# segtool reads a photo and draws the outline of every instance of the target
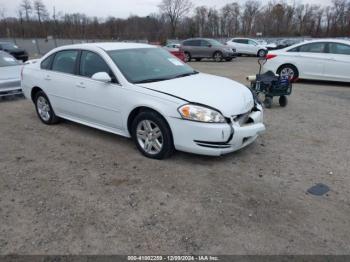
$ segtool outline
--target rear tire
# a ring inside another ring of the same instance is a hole
[[[214,53],[213,57],[216,62],[221,62],[223,59],[223,54],[220,52],[218,51]]]
[[[266,95],[264,102],[265,109],[266,108],[271,108],[272,107],[273,99],[272,97],[267,97]]]
[[[161,160],[170,157],[173,153],[175,149],[174,148],[172,133],[168,124],[164,118],[156,112],[152,111],[144,111],[137,115],[133,121],[131,130],[133,139],[139,151],[145,156],[149,158]]]
[[[44,92],[40,91],[36,93],[34,101],[35,101],[35,105],[37,114],[39,118],[44,124],[49,125],[57,124],[59,122],[59,118],[56,116],[54,111],[48,98]]]
[[[186,63],[191,61],[191,54],[188,52],[186,52],[184,53],[185,57],[185,61]]]

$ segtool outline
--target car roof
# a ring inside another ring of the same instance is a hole
[[[197,40],[215,40],[211,38],[203,38],[199,37],[197,38],[190,38],[183,41]]]
[[[350,40],[343,39],[339,39],[333,38],[334,39],[329,38],[331,39],[319,39],[311,40],[307,40],[304,42],[302,43],[310,43],[325,42],[335,42],[339,43],[348,44],[348,45],[350,44]]]
[[[94,47],[100,48],[106,51],[117,50],[131,49],[146,48],[156,48],[155,46],[146,44],[136,43],[130,43],[112,42],[107,42],[103,43],[90,43],[76,44],[64,46],[58,49],[64,50],[67,49],[82,49]]]

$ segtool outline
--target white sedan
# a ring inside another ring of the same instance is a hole
[[[263,68],[263,72],[272,71],[278,74],[287,75],[291,78],[295,79],[299,78],[303,79],[320,80],[333,81],[350,82],[350,40],[345,40],[332,39],[328,40],[317,40],[300,43],[281,50],[274,51],[270,51],[267,57],[267,61]]]
[[[254,39],[242,38],[234,38],[225,43],[229,46],[235,49],[236,49],[236,53],[241,54],[258,56],[259,57],[264,57],[267,55],[268,51],[267,47],[261,44],[255,40]]]
[[[7,53],[5,52],[0,51],[0,97],[4,97],[6,96],[13,95],[22,94],[20,79],[22,64],[19,62],[13,57]]]
[[[44,124],[53,124],[62,118],[127,137],[132,137],[140,151],[147,157],[161,159],[170,156],[174,149],[199,154],[217,156],[233,152],[250,144],[265,130],[262,107],[256,102],[250,90],[243,85],[228,79],[197,72],[162,48],[142,44],[120,43],[95,43],[60,47],[50,52],[39,61],[25,66],[23,72],[22,86],[25,96],[34,102],[38,116]]]

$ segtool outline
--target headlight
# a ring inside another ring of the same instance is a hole
[[[201,106],[197,105],[188,104],[179,108],[178,110],[183,119],[194,121],[210,123],[226,123],[226,120],[222,114],[215,110]]]

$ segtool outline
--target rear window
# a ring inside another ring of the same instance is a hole
[[[48,70],[52,69],[51,68],[51,66],[54,56],[55,55],[52,55],[48,57],[43,61],[41,63],[41,69]]]
[[[325,53],[326,49],[326,43],[320,42],[316,42],[318,43],[311,43],[302,45],[289,50],[288,52],[297,52],[314,53]]]
[[[0,52],[0,67],[13,66],[19,65],[20,63],[13,57],[4,52]]]
[[[238,43],[243,44],[248,44],[248,40],[246,39],[235,39],[232,41]]]

